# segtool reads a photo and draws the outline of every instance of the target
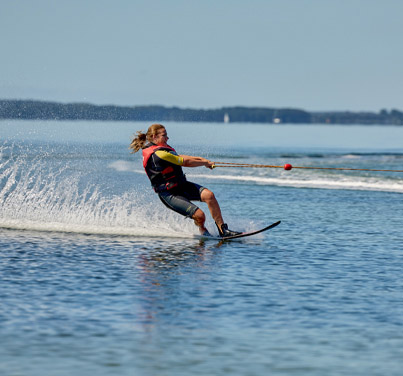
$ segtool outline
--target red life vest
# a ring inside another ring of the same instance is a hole
[[[160,146],[150,143],[142,150],[143,158],[143,166],[151,183],[152,186],[156,192],[160,192],[172,189],[181,183],[186,181],[186,177],[183,173],[181,166],[165,161],[153,153],[158,150],[173,151],[176,155],[176,151],[170,146]]]

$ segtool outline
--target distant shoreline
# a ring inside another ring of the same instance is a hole
[[[156,122],[160,121],[193,122],[253,123],[282,124],[333,124],[356,125],[403,125],[403,112],[394,109],[390,111],[382,110],[378,113],[372,112],[353,112],[347,111],[311,112],[299,109],[283,108],[249,107],[236,106],[232,107],[224,107],[216,109],[197,109],[173,107],[166,107],[157,105],[139,106],[96,105],[87,103],[66,103],[32,100],[0,100],[0,119],[31,120],[87,120],[110,121],[143,121]]]

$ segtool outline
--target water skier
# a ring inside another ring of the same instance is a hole
[[[182,215],[193,219],[195,223],[199,228],[201,234],[206,236],[210,235],[204,224],[206,219],[204,212],[190,201],[201,201],[206,203],[215,222],[221,237],[236,235],[241,233],[230,230],[223,220],[220,207],[213,193],[206,188],[194,183],[187,181],[181,167],[195,167],[204,166],[211,169],[214,167],[214,162],[201,157],[182,155],[178,155],[174,149],[167,144],[168,136],[165,127],[160,124],[153,124],[148,129],[146,135],[139,130],[130,145],[133,154],[142,149],[143,159],[143,166],[154,190],[158,195],[162,202],[170,209]]]

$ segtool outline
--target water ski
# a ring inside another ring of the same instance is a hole
[[[282,222],[278,221],[270,225],[259,230],[248,232],[243,232],[239,234],[231,236],[224,237],[216,236],[200,236],[204,239],[226,240],[236,239],[239,238],[256,235],[257,234],[271,229],[277,226]]]

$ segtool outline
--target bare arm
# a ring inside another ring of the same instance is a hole
[[[183,166],[186,167],[195,167],[204,166],[211,169],[214,167],[214,162],[211,161],[202,157],[189,156],[185,155],[180,155],[181,158],[183,158]]]
[[[155,153],[158,157],[166,161],[180,166],[189,167],[195,167],[204,166],[211,169],[214,168],[214,163],[202,157],[189,156],[185,155],[179,155],[163,150],[157,150]]]

